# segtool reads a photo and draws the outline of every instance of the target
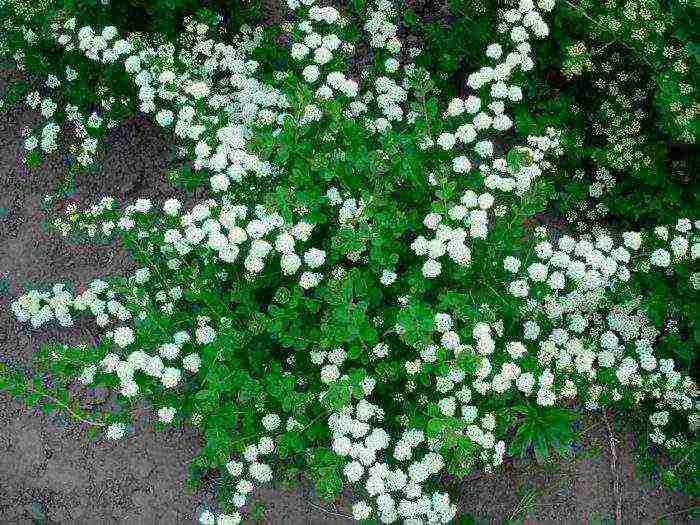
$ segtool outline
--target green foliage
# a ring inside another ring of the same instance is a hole
[[[318,496],[328,501],[332,501],[339,496],[343,485],[342,474],[343,459],[328,449],[320,448],[310,452],[309,469],[309,475],[314,484]]]
[[[571,425],[577,416],[569,409],[543,407],[536,405],[517,405],[508,410],[515,433],[509,453],[523,458],[533,453],[538,462],[543,462],[553,453],[563,456],[568,455],[568,448],[574,438],[574,433]]]
[[[116,25],[125,31],[154,32],[160,33],[173,40],[183,28],[183,21],[186,16],[197,14],[209,20],[216,20],[216,16],[212,8],[219,12],[226,13],[224,24],[225,30],[235,32],[245,23],[261,18],[262,11],[258,3],[241,0],[217,0],[210,2],[199,0],[112,0],[105,5],[99,0],[56,0],[62,8],[87,23],[102,25]]]
[[[286,485],[306,476],[323,499],[336,500],[347,483],[349,457],[362,456],[362,469],[376,459],[419,476],[427,468],[426,487],[442,491],[441,470],[461,480],[479,468],[496,468],[508,454],[539,460],[566,455],[578,411],[612,405],[638,415],[634,428],[648,440],[653,420],[669,419],[671,465],[663,468],[663,481],[674,489],[697,493],[697,435],[692,414],[700,338],[696,248],[688,246],[668,264],[650,264],[650,251],[666,249],[677,233],[651,234],[656,219],[697,218],[690,156],[678,160],[680,150],[693,148],[698,122],[681,114],[697,102],[683,67],[663,68],[668,61],[698,56],[691,24],[674,22],[687,11],[654,2],[639,16],[659,29],[636,43],[639,22],[621,2],[566,2],[553,15],[551,41],[532,44],[538,61],[503,75],[518,89],[501,108],[487,86],[467,89],[467,78],[484,63],[483,49],[495,43],[513,47],[510,32],[498,30],[501,4],[479,0],[451,1],[438,16],[427,2],[414,2],[395,16],[403,21],[399,37],[419,36],[426,47],[411,66],[397,73],[394,46],[393,40],[359,58],[351,54],[368,46],[362,19],[378,10],[363,0],[346,3],[348,19],[331,27],[340,41],[353,43],[334,55],[323,74],[358,67],[357,58],[369,60],[356,76],[370,92],[358,91],[352,115],[347,94],[326,97],[312,80],[315,52],[300,60],[290,42],[317,40],[304,25],[289,23],[232,36],[248,21],[262,16],[259,3],[217,2],[229,18],[221,20],[211,3],[183,0],[93,2],[65,0],[27,14],[4,5],[0,14],[15,22],[2,50],[39,79],[70,66],[81,74],[57,92],[56,99],[89,113],[114,98],[102,117],[114,124],[134,115],[145,78],[175,71],[204,80],[167,107],[196,115],[202,129],[178,115],[174,138],[183,139],[182,156],[196,163],[170,169],[169,179],[204,200],[186,212],[140,198],[122,212],[108,198],[86,211],[67,205],[65,216],[51,216],[53,229],[118,238],[140,269],[82,292],[27,293],[12,304],[17,317],[36,326],[54,318],[70,327],[73,314],[93,314],[104,332],[98,344],[50,345],[36,354],[37,377],[1,367],[0,387],[48,411],[59,408],[96,429],[129,421],[137,393],[161,410],[155,429],[192,424],[201,435],[202,446],[188,468],[188,486],[219,476],[219,504],[230,512],[248,487],[235,479],[233,459],[246,458],[246,478],[266,478],[268,462]],[[236,43],[227,52],[232,76],[182,52],[169,65],[159,56],[134,80],[122,61],[104,64],[57,48],[49,30],[55,19],[142,32],[134,41],[137,51],[185,51],[212,43]],[[99,416],[81,411],[65,392],[69,377],[90,385],[120,390],[118,411]],[[245,136],[245,145],[216,148],[229,167],[223,185],[201,159],[224,126]],[[644,248],[612,248],[592,227],[643,230]],[[22,80],[10,84],[6,100],[20,104],[36,87]],[[470,94],[484,99],[483,112],[459,107]],[[696,226],[676,228],[687,244],[697,246]],[[497,134],[494,122],[503,111],[516,125]],[[28,166],[38,167],[45,158],[36,148],[26,155]],[[103,139],[110,126],[90,126],[86,136]],[[224,103],[210,96],[210,85],[225,86]],[[562,227],[549,244],[542,224]],[[34,43],[27,43],[23,23],[37,28]],[[639,462],[653,468],[649,441]],[[608,29],[613,16],[628,20],[618,31]],[[483,116],[492,122],[477,135],[475,122]],[[59,378],[56,388],[43,384],[43,373]],[[63,125],[68,117],[62,109],[49,118]],[[522,507],[532,506],[536,493],[525,492]],[[664,50],[674,38],[685,44],[672,52]],[[583,240],[563,248],[576,229]],[[251,518],[265,519],[261,507],[255,506]],[[342,86],[359,87],[346,77]]]
[[[623,227],[636,227],[658,219],[669,221],[700,209],[697,182],[693,176],[697,169],[697,156],[694,152],[700,124],[697,112],[698,97],[697,60],[690,51],[698,40],[697,27],[688,26],[695,9],[691,2],[667,2],[632,0],[600,2],[585,1],[566,2],[553,21],[551,42],[559,42],[558,49],[551,49],[545,63],[551,66],[559,64],[563,78],[554,78],[547,83],[570,100],[568,109],[548,115],[560,119],[573,111],[593,117],[579,122],[579,139],[569,151],[584,160],[590,159],[594,166],[612,169],[617,185],[604,196],[603,200],[614,221]],[[561,181],[566,192],[571,191],[569,171]],[[587,169],[585,161],[581,167]]]

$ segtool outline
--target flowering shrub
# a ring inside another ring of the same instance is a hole
[[[574,133],[565,142],[584,159],[589,159],[596,168],[611,170],[619,184],[602,199],[611,216],[624,227],[646,226],[660,219],[666,223],[698,209],[700,203],[691,183],[694,169],[692,153],[700,129],[697,58],[698,25],[693,24],[694,6],[686,0],[663,2],[655,0],[614,0],[602,2],[587,0],[565,0],[553,25],[553,41],[558,43],[557,51],[549,64],[560,64],[561,78],[551,80],[552,87],[566,95],[565,101],[557,106],[550,102],[546,120],[565,119]],[[570,185],[569,173],[561,184]]]
[[[443,473],[463,478],[479,467],[492,472],[510,455],[544,457],[568,444],[573,413],[613,406],[645,414],[638,431],[678,460],[679,472],[691,480],[698,465],[686,459],[697,449],[698,388],[686,362],[669,353],[668,335],[660,330],[657,290],[644,284],[648,275],[672,279],[690,305],[697,304],[700,221],[684,217],[653,232],[603,230],[563,236],[531,222],[554,196],[552,179],[565,152],[561,130],[548,126],[537,136],[514,129],[514,115],[528,107],[523,88],[536,65],[533,40],[547,39],[554,0],[522,0],[499,12],[480,66],[466,76],[468,95],[445,97],[429,70],[414,63],[421,50],[404,51],[398,32],[399,12],[390,0],[352,3],[361,23],[334,7],[309,0],[288,0],[289,17],[275,29],[243,27],[235,40],[218,41],[216,18],[207,10],[187,19],[176,43],[151,34],[120,34],[116,28],[84,26],[62,10],[43,35],[67,58],[130,82],[131,103],[169,131],[192,166],[177,171],[179,184],[207,187],[209,197],[186,208],[178,199],[121,203],[108,196],[88,208],[69,207],[51,225],[65,236],[117,237],[140,266],[132,275],[95,281],[79,293],[59,283],[51,291],[30,290],[11,304],[16,319],[37,328],[54,321],[68,328],[79,315],[89,315],[104,332],[95,345],[49,345],[37,355],[37,365],[59,377],[116,389],[122,411],[98,416],[73,408],[64,389],[53,390],[6,369],[3,386],[35,403],[61,406],[113,440],[128,434],[132,401],[141,396],[151,402],[159,427],[188,423],[201,429],[205,445],[190,467],[192,483],[213,468],[221,475],[220,513],[203,512],[200,523],[236,524],[256,485],[305,473],[322,496],[333,500],[346,485],[354,491],[353,515],[357,521],[448,523],[459,513],[440,480]],[[50,119],[41,149],[51,154],[58,125]],[[370,49],[371,65],[352,75],[362,46]],[[36,93],[25,101],[58,111],[57,103]],[[693,306],[673,317],[693,323]],[[94,161],[95,137],[83,164]]]

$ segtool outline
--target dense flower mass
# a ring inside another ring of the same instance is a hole
[[[317,0],[287,0],[288,16],[273,30],[244,25],[235,38],[220,42],[215,17],[187,17],[178,40],[87,25],[62,10],[40,34],[72,61],[45,81],[50,90],[78,80],[76,67],[105,68],[124,79],[133,97],[126,100],[102,85],[104,113],[84,115],[77,107],[32,90],[22,100],[47,120],[39,136],[24,133],[26,151],[55,152],[63,121],[73,122],[82,146],[72,148],[80,166],[94,165],[103,130],[117,125],[118,107],[133,104],[177,140],[181,157],[193,161],[177,182],[206,190],[207,197],[189,204],[174,196],[159,204],[143,197],[124,204],[109,196],[83,209],[69,203],[50,225],[64,236],[118,237],[139,265],[130,275],[91,282],[79,292],[57,283],[50,291],[28,290],[10,305],[17,320],[38,329],[54,320],[68,328],[80,314],[91,315],[103,336],[92,347],[55,345],[48,358],[86,387],[104,384],[116,390],[125,410],[105,416],[105,436],[116,441],[129,433],[129,404],[137,395],[149,399],[160,426],[187,423],[202,429],[207,444],[194,463],[197,469],[218,469],[227,484],[219,515],[207,510],[197,517],[202,524],[239,524],[257,486],[304,469],[321,495],[332,500],[348,485],[354,495],[349,510],[355,519],[416,525],[452,522],[461,510],[440,481],[445,473],[462,479],[478,468],[493,472],[515,450],[529,454],[530,446],[514,429],[570,411],[616,407],[645,413],[645,436],[671,454],[692,452],[700,425],[698,384],[666,349],[666,337],[680,317],[671,311],[662,331],[649,299],[649,279],[674,279],[689,298],[700,290],[700,220],[691,216],[647,230],[609,231],[590,221],[601,216],[570,208],[580,225],[565,231],[531,224],[545,205],[571,137],[553,121],[534,133],[523,133],[519,124],[529,118],[527,100],[538,67],[537,42],[549,37],[554,0],[518,0],[497,9],[492,39],[481,53],[482,66],[466,74],[463,93],[456,97],[438,91],[433,73],[416,64],[422,49],[405,49],[400,32],[400,11],[392,0],[371,0],[359,17]],[[608,168],[598,168],[584,198],[600,199],[616,185]],[[608,167],[619,170],[646,161],[624,156]],[[358,68],[358,47],[369,48],[372,65]],[[615,126],[606,129],[609,141],[622,140]],[[34,33],[25,30],[25,43],[31,50]]]

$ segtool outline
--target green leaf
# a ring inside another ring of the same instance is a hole
[[[445,427],[445,423],[441,420],[437,418],[433,418],[428,421],[426,428],[426,433],[427,437],[432,438],[438,437]]]
[[[438,107],[438,101],[436,98],[432,97],[426,103],[426,110],[429,117],[434,118],[438,115],[439,108]]]

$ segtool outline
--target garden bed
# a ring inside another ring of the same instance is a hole
[[[187,464],[201,445],[200,435],[192,428],[155,434],[149,426],[149,410],[144,408],[140,426],[127,441],[94,443],[85,436],[86,425],[73,422],[62,414],[45,415],[38,408],[30,409],[5,393],[0,393],[0,522],[28,524],[42,511],[50,523],[192,524],[192,510],[213,499],[213,486],[191,496],[183,492]],[[85,321],[69,332],[55,328],[37,334],[18,324],[9,311],[9,301],[22,287],[66,281],[81,285],[106,274],[122,274],[134,265],[115,245],[86,249],[43,229],[42,198],[62,178],[64,166],[57,162],[44,164],[40,170],[27,173],[18,157],[21,149],[20,127],[36,119],[31,111],[14,111],[0,129],[0,158],[7,159],[0,166],[0,180],[7,181],[0,205],[6,211],[0,221],[0,268],[9,286],[0,298],[0,361],[26,363],[40,344],[53,339],[74,343],[96,336],[94,323]],[[608,432],[601,419],[592,420],[574,459],[538,466],[528,463],[515,464],[496,474],[482,475],[460,484],[461,506],[491,523],[522,516],[535,523],[554,522],[565,516],[574,521],[614,519],[617,504],[614,488],[615,471],[611,469]],[[125,123],[116,129],[108,141],[112,144],[102,177],[79,180],[76,196],[78,202],[91,203],[106,195],[158,196],[166,179],[167,141],[155,126]],[[688,497],[651,485],[636,475],[627,440],[618,440],[618,469],[623,522],[628,523],[655,523],[665,515],[669,523],[691,522],[683,511],[693,505]],[[264,489],[260,492],[266,508],[264,523],[283,525],[353,523],[337,514],[347,515],[347,509],[338,509],[301,488],[296,490]],[[108,396],[87,391],[81,395],[103,404]],[[135,189],[136,181],[140,175],[145,182]],[[138,164],[131,156],[139,150]]]

